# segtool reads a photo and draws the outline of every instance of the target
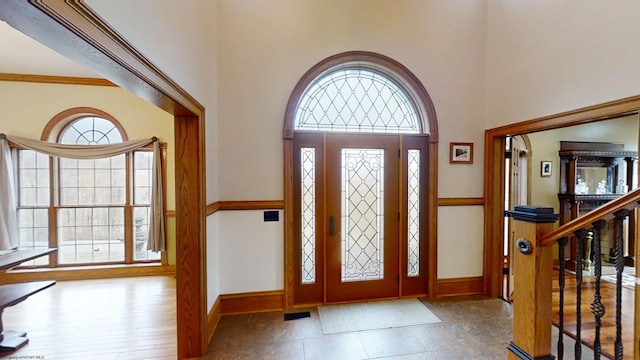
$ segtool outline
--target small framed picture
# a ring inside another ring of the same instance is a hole
[[[450,142],[450,164],[473,164],[473,143],[464,143]]]
[[[552,173],[552,161],[541,161],[541,177],[550,177]]]

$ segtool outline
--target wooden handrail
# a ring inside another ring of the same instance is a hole
[[[624,209],[631,210],[639,206],[640,198],[640,187],[621,197],[611,201],[593,210],[582,216],[572,220],[551,232],[538,239],[537,245],[543,247],[555,245],[558,238],[572,236],[576,230],[583,228],[590,228],[594,222],[601,219],[608,220],[613,218],[615,212]]]

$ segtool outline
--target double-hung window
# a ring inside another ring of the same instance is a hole
[[[160,261],[161,253],[147,250],[148,227],[150,222],[150,207],[153,154],[152,149],[140,149],[121,155],[100,159],[84,160],[52,157],[30,150],[15,148],[13,157],[17,175],[18,205],[19,248],[55,247],[59,251],[49,258],[45,257],[34,261],[32,265],[50,267]],[[62,144],[99,145],[119,143],[127,139],[124,131],[112,121],[98,116],[81,116],[67,123],[58,133],[57,142]]]

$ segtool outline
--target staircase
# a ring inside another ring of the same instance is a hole
[[[576,359],[589,358],[640,359],[640,322],[634,320],[634,314],[623,314],[623,310],[638,313],[640,302],[636,287],[631,291],[624,287],[625,265],[633,264],[637,257],[634,230],[628,239],[632,239],[625,255],[624,222],[628,221],[635,225],[635,213],[640,201],[640,189],[637,189],[555,229],[556,216],[551,208],[531,207],[518,207],[509,214],[514,218],[514,228],[517,250],[514,255],[514,291],[513,296],[514,316],[513,339],[509,347],[509,359],[563,359],[567,335],[576,340],[574,351]],[[603,280],[603,256],[601,246],[603,240],[614,244],[612,253],[607,255],[614,265],[615,284]],[[560,330],[557,346],[557,354],[551,354],[551,332],[552,320]],[[576,259],[577,269],[583,269],[589,263],[590,271],[576,271],[572,273],[566,272],[564,259]],[[607,221],[612,221],[614,227],[609,239],[603,239],[603,229]],[[568,241],[575,241],[576,253],[566,254]],[[593,350],[589,353],[583,353],[581,343],[588,344]],[[555,286],[557,308],[551,309]],[[554,257],[558,259],[559,269],[554,270]]]

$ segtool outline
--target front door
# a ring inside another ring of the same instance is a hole
[[[399,271],[398,262],[400,213],[399,208],[399,137],[395,135],[367,135],[327,134],[326,140],[325,229],[327,283],[326,294],[328,302],[345,301],[390,297],[397,297],[399,293]]]

